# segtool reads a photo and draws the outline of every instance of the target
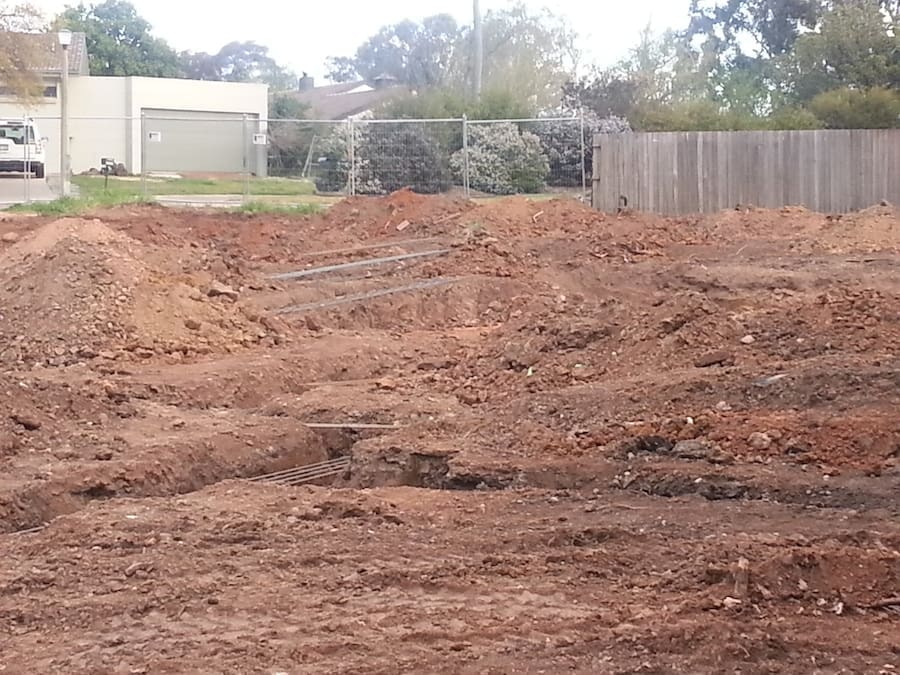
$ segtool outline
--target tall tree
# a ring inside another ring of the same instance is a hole
[[[822,12],[823,0],[729,0],[712,2],[701,0],[692,0],[690,10],[690,22],[686,32],[689,38],[700,36],[715,45],[716,51],[740,51],[742,38],[751,37],[757,49],[764,55],[771,58],[788,52],[804,29],[811,29],[816,26]]]
[[[483,67],[483,86],[486,91],[510,91],[522,98],[528,98],[539,107],[555,106],[559,100],[561,86],[576,68],[580,57],[575,33],[567,23],[547,10],[533,12],[520,2],[506,9],[488,12],[483,19],[484,62]],[[471,27],[459,27],[449,15],[437,15],[426,19],[421,23],[406,21],[383,28],[359,47],[354,56],[333,58],[328,61],[330,79],[341,82],[359,78],[370,80],[385,74],[416,90],[434,87],[450,88],[457,92],[470,91],[475,65]]]
[[[460,29],[451,15],[440,14],[424,19],[421,24],[408,20],[381,28],[378,32],[363,43],[352,57],[337,57],[328,60],[329,78],[339,83],[361,78],[368,81],[386,75],[415,89],[443,85],[460,45]]]
[[[548,10],[533,11],[519,3],[506,9],[488,11],[484,18],[484,62],[483,83],[484,89],[513,91],[528,98],[539,108],[554,107],[560,103],[562,85],[577,71],[581,56],[577,43],[577,34],[565,20]]]
[[[609,69],[595,71],[589,76],[569,82],[564,87],[565,101],[568,107],[584,107],[602,116],[616,116],[634,120],[648,110],[693,100],[706,94],[708,83],[706,76],[699,71],[694,56],[679,36],[671,30],[656,37],[648,27],[642,32],[639,43],[629,52],[627,57]]]
[[[181,75],[177,54],[166,42],[152,35],[150,23],[139,16],[134,6],[125,0],[107,0],[100,4],[88,6],[83,4],[66,8],[57,19],[57,24],[86,34],[90,65],[91,75],[124,76],[176,77]]]
[[[216,54],[185,52],[179,55],[183,71],[187,77],[194,79],[236,82],[255,82],[269,84],[273,89],[280,90],[292,88],[295,81],[294,74],[278,65],[270,55],[267,47],[251,42],[231,42],[220,49]]]
[[[0,79],[9,94],[23,100],[28,101],[39,96],[43,86],[40,78],[34,67],[39,57],[37,42],[28,38],[27,34],[42,31],[44,27],[44,20],[39,10],[31,4],[0,2]]]
[[[880,87],[900,89],[900,33],[877,0],[844,0],[825,13],[818,30],[804,34],[797,39],[793,52],[781,60],[781,85],[796,101],[805,102],[828,90],[847,87],[857,89]]]

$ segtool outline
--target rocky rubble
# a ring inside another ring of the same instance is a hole
[[[217,281],[207,282],[208,275],[174,274],[153,265],[151,248],[113,230],[97,220],[64,219],[47,224],[0,253],[0,363],[61,366],[97,359],[149,358],[166,354],[178,359],[221,351],[231,351],[261,342],[280,340],[276,322],[264,320],[250,305],[239,301],[238,291]]]

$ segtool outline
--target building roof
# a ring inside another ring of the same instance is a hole
[[[373,87],[363,80],[345,83],[316,87],[312,89],[292,93],[296,100],[309,106],[309,117],[317,119],[339,120],[348,118],[374,108],[408,92],[407,88],[400,86],[391,86],[380,88]]]
[[[47,74],[57,74],[62,72],[62,48],[58,42],[57,33],[20,33],[19,38],[29,42],[34,51],[36,61],[33,65],[34,70]],[[88,53],[85,33],[77,32],[72,34],[72,42],[69,48],[69,74],[74,75],[89,75],[89,69]]]

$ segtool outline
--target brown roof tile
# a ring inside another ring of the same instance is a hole
[[[353,92],[354,89],[367,85],[365,81],[359,81],[318,87],[307,91],[294,92],[293,95],[296,100],[309,106],[308,117],[316,119],[341,120],[376,107],[393,99],[408,93],[406,88],[401,86],[388,87],[369,91]]]
[[[62,49],[58,42],[57,33],[19,33],[19,39],[30,41],[38,60],[34,65],[33,69],[47,74],[62,73]],[[69,73],[75,75],[89,75],[89,70],[88,56],[85,33],[73,33],[71,46],[69,48]]]

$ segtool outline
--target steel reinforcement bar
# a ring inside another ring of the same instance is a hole
[[[301,312],[327,308],[344,304],[353,303],[399,293],[432,288],[453,283],[459,280],[458,278],[450,278],[438,277],[436,278],[405,285],[350,295],[330,300],[290,306],[274,310],[273,313],[278,314],[300,313]]]
[[[357,261],[277,274],[268,276],[270,279],[283,281],[292,280],[329,273],[354,269],[420,258],[441,256],[449,253],[451,249],[438,249],[427,251],[385,257],[373,258]]]
[[[339,457],[334,459],[263,475],[250,478],[250,482],[256,482],[285,485],[292,485],[340,474],[347,470],[350,465],[350,457]]]

